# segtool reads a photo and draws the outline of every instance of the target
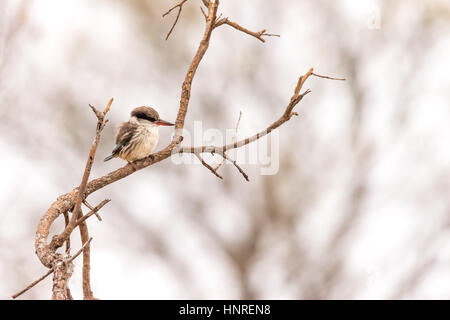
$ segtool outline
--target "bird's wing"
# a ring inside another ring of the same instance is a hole
[[[112,151],[112,154],[115,155],[119,153],[124,145],[128,144],[132,138],[138,126],[136,124],[128,123],[130,122],[126,122],[121,124],[118,130],[116,137],[116,145]]]

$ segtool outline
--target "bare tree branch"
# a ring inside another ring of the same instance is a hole
[[[181,142],[182,138],[182,130],[184,126],[184,122],[188,108],[191,90],[192,81],[199,64],[207,50],[208,49],[211,35],[214,28],[214,22],[216,18],[217,11],[219,3],[219,0],[217,0],[213,3],[208,1],[208,12],[204,34],[201,41],[196,53],[193,59],[189,68],[182,86],[182,91],[180,103],[180,107],[178,113],[175,124],[175,135],[172,141],[177,143],[177,144]]]
[[[75,205],[72,216],[70,220],[69,224],[65,229],[62,234],[52,239],[50,246],[55,249],[61,246],[63,242],[67,239],[72,231],[75,227],[77,219],[81,213],[81,204],[85,197],[85,193],[88,180],[92,166],[94,160],[97,147],[100,140],[100,136],[103,129],[107,122],[105,117],[110,108],[114,98],[111,98],[103,112],[98,111],[96,108],[91,105],[90,106],[96,115],[98,119],[96,133],[95,138],[91,146],[88,158],[80,186],[79,186],[76,198]]]
[[[320,75],[313,73],[312,75],[317,77],[326,79],[335,80],[344,81],[347,79],[343,78],[335,78],[327,76]]]
[[[171,8],[165,13],[161,16],[164,17],[170,13],[173,10],[178,7],[178,12],[176,18],[174,22],[165,39],[167,41],[174,28],[177,23],[181,13],[183,4],[188,0],[183,0]]]
[[[298,114],[292,111],[297,104],[303,99],[303,97],[311,92],[308,88],[304,93],[300,94],[300,92],[306,80],[312,75],[314,75],[312,67],[306,74],[300,77],[295,88],[293,96],[291,98],[289,103],[281,117],[264,130],[255,135],[237,142],[236,142],[219,147],[215,146],[183,147],[178,149],[178,153],[191,153],[198,154],[207,152],[212,154],[216,153],[220,154],[223,158],[228,160],[233,163],[246,180],[249,181],[248,175],[237,165],[236,161],[229,159],[226,155],[226,151],[232,149],[239,148],[263,137],[286,122],[291,119],[291,117]],[[337,80],[342,80],[324,76],[319,76],[322,78]],[[217,173],[215,168],[212,173]]]
[[[56,267],[52,267],[49,271],[38,279],[34,281],[24,289],[16,294],[12,295],[12,298],[15,299],[30,289],[43,280],[52,273],[54,272],[55,268]],[[75,259],[80,255],[82,251],[84,251],[87,245],[89,245],[92,240],[92,238],[90,238],[79,250],[75,255],[68,259],[66,263],[68,264],[72,263],[74,259]]]
[[[100,138],[101,133],[107,122],[106,115],[110,109],[113,99],[112,97],[103,111],[101,112],[91,105],[89,105],[95,114],[98,120],[95,138],[92,144],[81,183],[80,185],[71,219],[68,226],[66,227],[61,236],[66,239],[70,238],[70,234],[75,227],[75,225],[79,225],[81,239],[83,244],[87,243],[89,239],[88,227],[84,220],[77,224],[77,220],[83,216],[81,209],[81,203],[86,198],[84,194],[94,159],[96,151]],[[89,300],[94,299],[90,283],[90,248],[88,244],[86,248],[83,252],[83,291],[84,299]],[[55,240],[55,238],[51,241]]]
[[[273,36],[280,37],[280,35],[278,34],[274,34],[266,33],[266,29],[263,29],[257,32],[254,32],[246,28],[241,26],[237,23],[229,20],[229,18],[223,18],[217,20],[214,25],[214,28],[218,27],[224,24],[228,25],[238,30],[256,38],[262,42],[264,43],[265,41],[266,40],[261,37],[266,36]]]
[[[217,169],[212,168],[209,164],[205,162],[203,158],[201,157],[199,153],[195,153],[195,156],[199,159],[202,164],[203,165],[207,168],[216,176],[221,179],[223,179],[223,177],[215,170]]]
[[[102,113],[90,104],[90,106],[97,118],[97,123],[96,134],[90,150],[88,158],[80,186],[73,190],[73,202],[71,207],[62,211],[66,217],[68,211],[72,209],[72,216],[68,224],[66,219],[66,225],[64,230],[61,234],[54,237],[49,246],[46,242],[48,235],[49,229],[54,219],[47,220],[47,215],[41,219],[36,236],[36,252],[41,259],[42,256],[41,262],[48,267],[52,268],[58,265],[55,271],[53,291],[53,298],[58,299],[65,299],[69,297],[66,283],[71,274],[68,268],[63,264],[61,255],[56,253],[56,249],[60,247],[64,242],[70,240],[70,235],[74,228],[79,224],[81,238],[83,244],[87,243],[89,238],[87,224],[83,221],[77,224],[77,220],[82,217],[81,204],[86,197],[85,193],[88,180],[94,159],[97,146],[99,142],[101,133],[108,120],[105,117],[111,106],[113,99],[111,98]],[[90,255],[89,244],[83,252],[83,290],[85,299],[94,299],[90,285],[89,277],[90,263]],[[70,255],[70,242],[67,242],[66,252]],[[42,251],[39,254],[38,250]]]
[[[233,137],[231,142],[234,143],[236,141],[237,137],[238,130],[242,114],[242,112],[241,110],[235,127],[235,133]],[[219,163],[215,168],[215,170],[217,170],[222,166],[226,159],[224,156],[222,162]]]
[[[219,147],[215,146],[182,147],[178,149],[178,153],[217,153],[221,155],[228,150],[242,147],[263,137],[289,120],[295,113],[292,112],[293,108],[303,99],[303,97],[311,92],[308,88],[304,93],[300,94],[300,91],[304,83],[309,76],[311,76],[313,69],[311,68],[304,76],[300,77],[297,83],[296,87],[288,105],[280,118],[262,131],[252,136],[242,140]]]
[[[221,154],[223,158],[231,162],[238,170],[243,176],[247,182],[248,180],[249,182],[249,178],[248,176],[243,170],[237,163],[236,160],[233,160],[228,157],[224,151],[222,154]]]
[[[77,226],[78,226],[86,220],[93,215],[98,215],[98,211],[105,205],[112,200],[110,199],[105,199],[90,211],[90,212],[79,219],[77,220],[76,225]]]

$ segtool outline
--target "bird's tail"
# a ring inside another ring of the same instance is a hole
[[[115,157],[113,156],[115,155],[111,155],[109,156],[104,159],[105,162],[110,160]]]

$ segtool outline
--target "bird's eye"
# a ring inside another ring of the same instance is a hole
[[[152,117],[149,117],[146,119],[152,122],[155,122],[156,120],[156,119]]]

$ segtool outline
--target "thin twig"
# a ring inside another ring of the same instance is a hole
[[[216,176],[221,179],[223,179],[223,177],[212,167],[207,163],[204,160],[200,155],[201,154],[196,153],[195,156],[199,159],[202,164],[203,165],[207,168]]]
[[[105,199],[95,207],[88,213],[82,217],[77,220],[76,225],[77,226],[84,222],[86,220],[90,217],[95,214],[105,205],[112,200],[110,199]]]
[[[227,160],[231,162],[238,170],[243,176],[244,177],[246,181],[249,181],[249,177],[248,176],[241,167],[237,164],[236,160],[233,160],[227,156],[225,152],[221,153],[222,157]]]
[[[312,75],[320,78],[328,79],[333,80],[344,81],[347,79],[343,78],[335,78],[327,76],[320,75],[313,73],[312,74]]]
[[[238,130],[242,114],[242,112],[241,110],[237,121],[237,122],[235,126],[235,133],[233,137],[231,142],[234,143],[236,141],[237,137]],[[215,170],[217,170],[222,166],[226,159],[224,156],[222,160],[215,168]]]
[[[91,242],[93,238],[91,236],[88,241],[84,243],[82,247],[77,251],[77,253],[68,260],[68,263],[70,263],[82,253],[89,244],[90,246],[90,242]]]
[[[173,10],[178,7],[178,12],[175,20],[165,39],[167,41],[174,28],[177,23],[181,13],[183,4],[188,0],[182,0],[181,2],[171,8],[165,13],[161,16],[164,17],[170,13]]]
[[[205,19],[206,21],[207,19],[207,15],[204,10],[203,7],[200,6],[200,9]]]
[[[102,221],[102,219],[97,210],[96,210],[88,203],[86,199],[84,199],[83,202],[83,204],[91,210],[96,216],[99,221]]]
[[[228,25],[238,30],[254,37],[264,43],[265,41],[266,40],[261,37],[266,36],[273,36],[280,37],[280,35],[278,34],[274,34],[268,33],[267,34],[266,29],[262,29],[261,31],[255,32],[243,27],[237,23],[229,20],[228,18],[222,18],[224,19],[219,19],[215,22],[214,27],[215,28],[220,26],[224,24]]]
[[[169,14],[170,14],[170,12],[174,10],[174,9],[178,7],[182,7],[182,5],[188,0],[183,0],[177,4],[169,9],[169,10],[162,15],[162,17],[164,17]]]
[[[43,280],[48,276],[54,272],[55,267],[52,267],[49,271],[38,279],[34,281],[24,289],[21,291],[13,295],[12,296],[13,299],[15,299],[30,289]],[[92,240],[92,238],[90,238],[80,249],[77,253],[68,260],[67,259],[67,263],[70,263],[81,254],[81,253]]]
[[[15,299],[30,289],[43,280],[52,273],[53,273],[54,269],[55,268],[52,268],[44,275],[38,279],[31,283],[31,284],[21,291],[13,295],[12,296],[13,299]]]

